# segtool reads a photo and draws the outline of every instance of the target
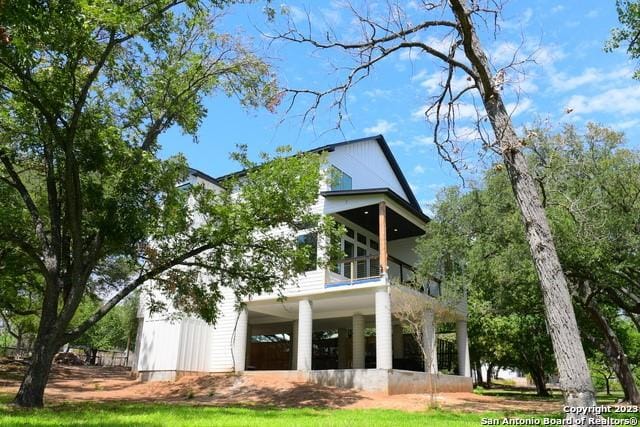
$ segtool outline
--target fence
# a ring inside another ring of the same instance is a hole
[[[133,359],[133,353],[129,352],[116,350],[115,351],[105,350],[99,350],[96,354],[95,361],[95,365],[100,366],[121,366],[125,367],[129,366]],[[8,346],[4,347],[0,347],[0,356],[15,359],[27,359],[31,357],[31,350],[25,349],[19,349],[15,347]],[[82,348],[71,347],[67,349],[61,349],[61,353],[66,351],[75,354],[81,360],[88,364],[87,352]]]

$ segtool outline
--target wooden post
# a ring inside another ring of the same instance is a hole
[[[380,263],[381,273],[387,274],[388,270],[388,258],[386,224],[386,205],[384,201],[379,202],[379,249]]]

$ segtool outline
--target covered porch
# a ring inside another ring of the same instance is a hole
[[[428,299],[433,310],[425,310],[424,346],[431,352],[427,365],[415,363],[416,351],[415,338],[394,314],[394,301],[401,301],[400,294],[415,299],[414,291],[402,286],[391,286],[382,279],[357,286],[330,288],[316,294],[300,295],[280,302],[274,299],[257,299],[249,302],[238,318],[234,343],[235,371],[249,374],[253,371],[280,371],[284,375],[296,375],[310,382],[394,393],[428,391],[422,389],[435,381],[443,382],[440,391],[467,391],[471,388],[470,367],[464,313],[459,313],[453,318],[439,309],[437,299],[424,294],[417,297]],[[437,338],[436,329],[438,321],[446,321],[456,325],[456,341],[452,354],[455,359],[445,370],[438,363],[443,347]],[[437,375],[438,370],[459,375]],[[433,375],[432,381],[428,381],[424,374]]]

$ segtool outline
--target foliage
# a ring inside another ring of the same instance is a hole
[[[622,46],[626,46],[627,52],[632,59],[640,59],[640,39],[638,36],[640,32],[640,3],[636,0],[616,0],[616,7],[619,21],[623,26],[612,30],[611,37],[606,46],[606,50],[611,51]],[[640,69],[635,72],[635,78],[640,78]]]
[[[128,345],[131,350],[135,341],[135,336],[137,325],[137,320],[136,316],[139,303],[138,295],[134,295],[117,306],[90,328],[79,338],[72,343],[73,346],[84,346],[91,349],[108,350],[125,350]],[[101,305],[101,301],[89,300],[81,304],[76,314],[76,318],[72,325],[77,324],[84,320],[92,314]]]
[[[639,259],[638,248],[640,243],[637,231],[640,223],[640,158],[638,153],[622,146],[622,134],[591,125],[583,136],[570,126],[554,136],[540,129],[530,130],[528,161],[543,194],[543,201],[549,217],[560,257],[574,292],[578,294],[578,284],[586,280],[597,293],[588,297],[596,301],[627,352],[639,344],[625,333],[631,325],[630,318],[620,319],[617,312],[620,308],[633,311],[635,307]],[[481,186],[464,194],[456,189],[449,189],[442,193],[436,205],[436,214],[420,247],[423,271],[443,275],[443,287],[451,282],[457,287],[461,281],[468,283],[469,291],[471,354],[473,359],[530,371],[535,365],[547,372],[553,371],[553,361],[549,358],[550,348],[536,276],[522,234],[522,227],[504,173],[499,167],[486,172]],[[584,337],[592,342],[587,348],[592,357],[598,357],[603,338],[587,315],[578,311]]]
[[[187,178],[188,170],[184,157],[159,158],[158,135],[174,125],[195,138],[199,126],[207,113],[203,99],[217,90],[238,97],[245,106],[272,109],[280,102],[276,82],[268,64],[256,56],[238,37],[216,32],[222,7],[234,1],[135,0],[123,2],[117,0],[48,2],[6,0],[0,9],[0,24],[11,36],[0,44],[0,95],[4,107],[0,113],[0,241],[36,279],[26,281],[37,291],[36,304],[40,316],[33,361],[16,401],[25,405],[41,405],[46,373],[56,348],[79,337],[140,285],[154,278],[162,297],[184,311],[214,322],[222,286],[232,286],[237,298],[286,285],[309,259],[309,248],[296,249],[295,237],[312,219],[305,214],[317,197],[322,157],[316,154],[290,156],[284,149],[273,158],[263,157],[264,167],[255,168],[242,151],[236,158],[249,172],[224,183],[226,189],[196,185],[175,187]],[[108,295],[109,299],[74,328],[72,322],[81,303]],[[21,279],[3,300],[12,303],[27,292]],[[0,273],[4,284],[27,273],[14,268]],[[315,222],[316,233],[331,226]]]
[[[546,331],[542,301],[533,264],[528,254],[528,247],[523,237],[522,225],[505,174],[499,171],[491,170],[485,175],[484,188],[462,194],[458,189],[450,188],[441,193],[435,206],[435,214],[419,244],[420,269],[424,274],[441,275],[443,293],[450,286],[458,287],[464,284],[467,289],[469,316],[470,357],[475,361],[532,372],[536,370],[553,371],[554,365],[550,339]]]

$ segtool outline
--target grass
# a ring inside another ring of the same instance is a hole
[[[534,389],[507,385],[497,383],[493,388],[489,389],[478,387],[474,389],[474,393],[482,395],[500,397],[508,399],[526,401],[556,401],[560,402],[563,400],[562,391],[555,389],[551,390],[552,395],[547,397],[541,397],[537,395]],[[597,401],[598,405],[608,405],[615,404],[618,400],[623,399],[624,395],[623,391],[613,391],[609,396],[604,392],[597,392]]]
[[[521,412],[494,412],[470,413],[436,409],[419,412],[407,412],[391,410],[312,409],[314,408],[293,409],[199,406],[195,404],[173,404],[110,402],[106,403],[78,402],[49,405],[45,409],[33,410],[19,409],[8,404],[13,396],[9,395],[0,395],[0,426],[161,426],[267,426],[272,427],[287,426],[404,426],[427,425],[431,427],[476,426],[482,425],[482,419],[523,418],[561,418],[563,414],[529,414]],[[537,398],[525,392],[513,390],[511,394],[515,400]],[[498,394],[493,390],[480,390],[481,394]],[[633,418],[636,414],[628,414],[626,418]],[[500,389],[503,393],[510,390]]]
[[[480,426],[482,418],[501,418],[507,415],[503,413],[465,413],[437,410],[432,410],[421,412],[406,412],[391,410],[379,410],[283,409],[227,407],[223,408],[164,404],[94,403],[68,403],[37,410],[21,410],[5,406],[0,407],[0,425],[6,426],[178,426],[299,426],[402,426],[427,425],[435,427],[454,426]],[[511,416],[529,417],[525,414],[507,414]]]

